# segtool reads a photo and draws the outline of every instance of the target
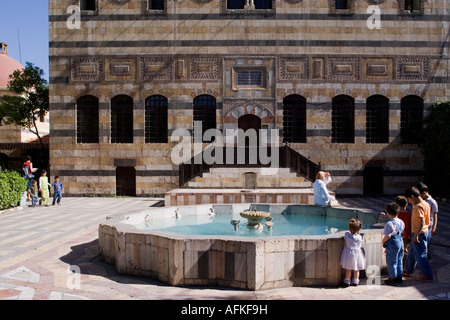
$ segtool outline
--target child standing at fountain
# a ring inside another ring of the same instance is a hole
[[[389,203],[386,208],[387,213],[390,219],[386,224],[383,231],[384,236],[382,240],[383,247],[385,247],[386,261],[389,277],[386,281],[386,284],[402,283],[402,279],[403,263],[402,263],[404,252],[404,247],[402,235],[404,233],[405,225],[402,220],[398,218],[400,207],[397,203]]]
[[[359,284],[359,276],[360,270],[364,270],[365,268],[366,261],[364,252],[361,246],[363,242],[363,238],[359,233],[362,227],[361,221],[355,218],[351,218],[348,223],[349,229],[350,232],[346,232],[344,236],[345,246],[342,252],[341,256],[340,263],[345,270],[345,277],[343,283],[344,287],[348,287],[351,283],[356,286]],[[351,282],[351,273],[353,270],[353,279]]]

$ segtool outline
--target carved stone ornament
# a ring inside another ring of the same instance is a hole
[[[303,0],[286,0],[287,2],[292,3],[298,3],[302,1]]]
[[[112,2],[117,4],[122,5],[128,2],[130,0],[109,0]]]

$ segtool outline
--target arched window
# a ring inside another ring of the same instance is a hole
[[[111,101],[111,143],[133,143],[133,99],[126,95],[121,95],[114,97]]]
[[[423,126],[423,121],[424,103],[422,98],[418,96],[413,95],[409,95],[401,99],[401,116],[400,135],[403,143],[408,143],[415,144],[421,142],[421,137]]]
[[[345,95],[340,95],[332,98],[332,143],[354,143],[355,129],[355,115],[354,100],[352,97]]]
[[[297,95],[289,95],[283,99],[283,142],[302,143],[306,143],[306,100],[303,96]]]
[[[194,123],[199,120],[202,124],[202,137],[206,130],[211,129],[216,129],[216,99],[209,95],[201,95],[194,98],[193,105],[193,117]]]
[[[81,97],[77,100],[76,110],[77,128],[77,143],[99,143],[99,99],[94,96],[90,95],[85,96]]]
[[[366,143],[389,143],[389,100],[387,97],[380,95],[373,95],[367,99],[366,104]]]
[[[168,101],[166,97],[159,95],[155,95],[148,97],[145,101],[145,143],[167,143],[168,139]]]

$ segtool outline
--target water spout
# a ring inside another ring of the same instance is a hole
[[[175,219],[177,220],[182,218],[181,214],[178,213],[179,209],[178,207],[175,211]]]
[[[238,231],[239,227],[240,220],[231,220],[231,223],[234,227],[235,231]]]

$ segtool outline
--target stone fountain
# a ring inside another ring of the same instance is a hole
[[[240,213],[240,216],[247,219],[247,228],[250,229],[258,229],[263,226],[262,221],[263,219],[267,219],[270,215],[270,212],[260,211],[255,211],[257,210],[252,211],[248,210],[250,211],[244,211]]]

